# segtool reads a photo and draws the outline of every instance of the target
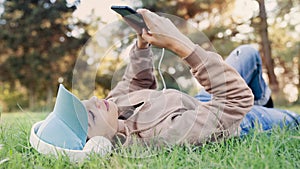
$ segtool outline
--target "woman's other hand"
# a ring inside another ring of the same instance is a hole
[[[149,43],[162,48],[166,48],[178,54],[182,58],[189,55],[189,54],[193,52],[195,45],[190,39],[180,32],[174,24],[168,19],[164,17],[159,16],[156,14],[148,10],[144,9],[139,9],[137,12],[141,14],[143,17],[149,30],[143,29],[142,35],[141,35],[143,39]]]

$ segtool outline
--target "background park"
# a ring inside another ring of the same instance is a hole
[[[270,135],[256,132],[252,135],[243,139],[233,139],[216,144],[208,144],[202,147],[176,147],[172,149],[166,149],[151,153],[145,158],[130,158],[142,150],[123,150],[105,158],[94,155],[90,160],[75,165],[63,157],[55,158],[42,156],[30,147],[28,140],[31,125],[37,121],[44,119],[53,107],[59,83],[61,83],[81,98],[85,98],[91,95],[91,91],[86,89],[92,86],[92,92],[100,97],[105,97],[120,76],[126,62],[124,52],[134,39],[131,28],[121,21],[119,16],[109,9],[111,5],[126,5],[136,8],[144,8],[178,17],[187,23],[180,25],[182,30],[187,32],[192,39],[210,50],[216,51],[225,58],[236,47],[242,44],[253,44],[260,52],[263,62],[264,77],[272,89],[272,96],[276,107],[288,109],[300,113],[299,89],[300,55],[300,0],[100,0],[30,0],[11,1],[7,0],[0,0],[0,111],[1,115],[0,134],[0,168],[126,168],[130,167],[139,168],[268,168],[300,168],[300,136],[299,132],[279,130]],[[165,78],[168,88],[176,88],[190,94],[196,94],[199,86],[187,81],[191,78],[183,64],[175,64],[173,53],[168,52],[161,69]],[[92,84],[85,82],[92,79]]]

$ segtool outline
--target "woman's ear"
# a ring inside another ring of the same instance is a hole
[[[102,156],[103,156],[111,152],[113,147],[111,142],[106,138],[102,136],[95,136],[91,138],[90,138],[86,144],[85,145],[83,149],[83,151],[93,152]]]

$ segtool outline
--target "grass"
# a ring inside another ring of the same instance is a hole
[[[31,126],[35,122],[45,118],[47,114],[43,113],[10,113],[8,114],[2,114],[1,118],[0,133],[0,144],[3,144],[0,148],[0,168],[7,168],[11,169],[18,168],[106,168],[196,168],[255,168],[267,168],[278,169],[285,168],[289,169],[296,168],[300,168],[300,135],[299,131],[276,130],[271,134],[261,133],[256,132],[242,139],[238,138],[229,139],[220,143],[212,143],[206,144],[201,147],[191,146],[185,146],[169,148],[164,148],[159,150],[153,149],[150,154],[144,151],[143,147],[133,147],[132,149],[124,148],[104,157],[93,155],[89,159],[79,163],[71,163],[68,158],[61,156],[56,160],[54,157],[41,155],[31,147],[28,140]]]

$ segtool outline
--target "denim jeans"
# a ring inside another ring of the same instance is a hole
[[[268,101],[271,95],[271,90],[265,82],[262,76],[262,63],[261,58],[258,51],[249,45],[242,45],[235,49],[230,54],[226,59],[226,63],[235,68],[251,89],[254,96],[254,105],[251,110],[247,113],[240,125],[241,129],[242,127],[241,135],[246,135],[250,131],[256,127],[259,127],[260,130],[265,131],[269,130],[276,126],[283,127],[283,126],[294,127],[299,125],[300,120],[300,116],[295,113],[290,111],[273,108],[269,108],[263,107]],[[202,88],[199,93],[195,96],[199,101],[206,102],[211,100],[213,96],[207,92]]]

